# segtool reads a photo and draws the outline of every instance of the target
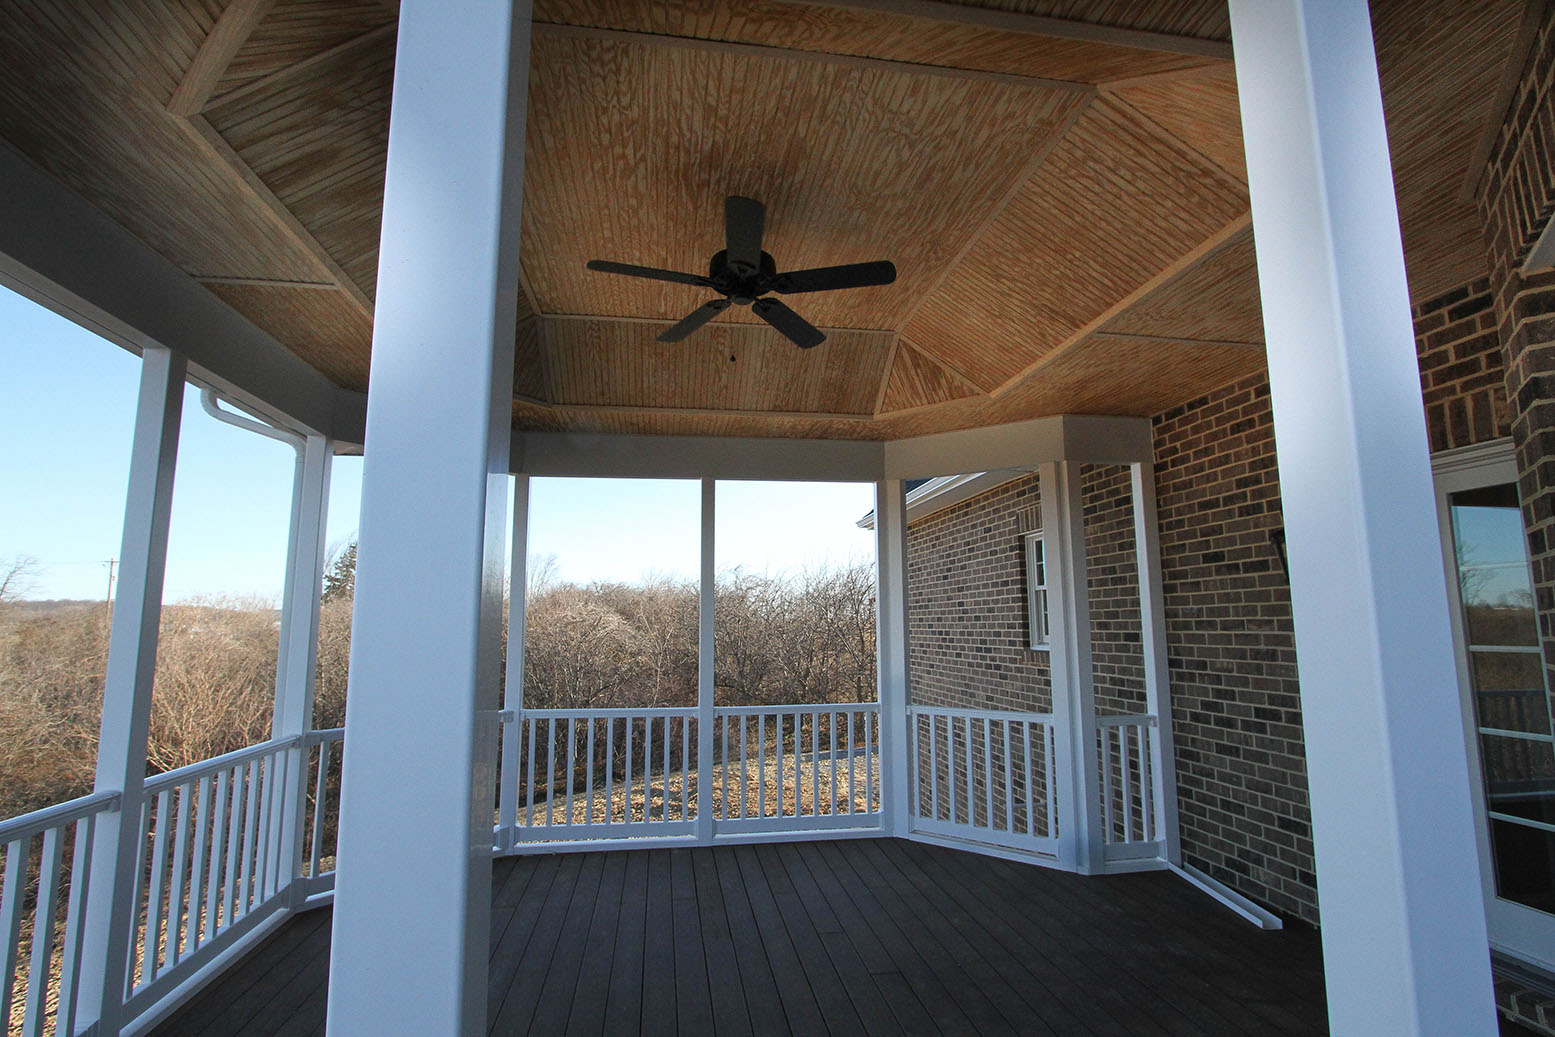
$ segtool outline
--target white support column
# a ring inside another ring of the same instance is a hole
[[[97,1033],[118,1033],[131,943],[134,887],[140,856],[140,817],[167,545],[186,366],[184,358],[160,346],[144,348],[120,554],[121,566],[113,612],[94,790],[122,790],[120,810],[100,816],[94,835],[80,983],[79,1025],[97,1021]]]
[[[293,505],[282,606],[272,737],[278,739],[303,735],[312,728],[319,623],[330,473],[333,453],[328,439],[310,434],[299,449],[293,487]],[[288,771],[284,785],[278,786],[284,801],[272,814],[273,833],[268,845],[276,847],[276,866],[269,869],[273,891],[293,883],[292,903],[300,902],[302,889],[293,882],[300,875],[310,750],[302,745],[287,754]]]
[[[1173,733],[1163,586],[1153,462],[1130,464],[1136,559],[1139,589],[1143,664],[1147,711],[1158,719],[1150,757],[1151,772],[1155,777],[1153,784],[1153,811],[1163,858],[1175,866],[1181,863]]]
[[[330,1034],[474,1034],[485,1033],[501,615],[505,545],[530,9],[525,0],[494,0],[448,5],[432,0],[401,0],[368,407],[329,993]]]
[[[715,711],[715,589],[716,580],[714,531],[716,510],[715,497],[716,481],[710,477],[701,480],[698,681],[697,804],[696,829],[698,842],[706,846],[712,842],[714,827],[713,786]]]
[[[520,472],[514,476],[512,538],[503,711],[512,717],[502,728],[501,761],[501,779],[499,795],[499,841],[504,850],[511,850],[515,844],[519,790],[518,786],[519,760],[523,731],[523,691],[527,596],[527,543],[529,527],[529,501],[530,477]]]
[[[1057,762],[1060,858],[1084,875],[1103,871],[1103,851],[1098,784],[1097,735],[1088,595],[1088,579],[1079,470],[1072,462],[1052,462],[1038,465],[1042,521],[1049,558],[1048,572],[1057,592],[1050,595],[1050,667]]]
[[[1406,279],[1368,8],[1365,0],[1231,0],[1230,6],[1255,233],[1292,588],[1330,1020],[1335,1033],[1495,1034],[1496,1027],[1457,688]]]
[[[910,832],[913,814],[912,807],[917,790],[912,787],[913,755],[917,752],[908,715],[910,690],[908,656],[906,505],[904,482],[898,478],[876,482],[877,616],[877,665],[880,718],[879,759],[886,822],[889,832],[901,838]]]

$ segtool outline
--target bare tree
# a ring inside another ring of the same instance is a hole
[[[9,604],[23,596],[31,590],[39,569],[36,558],[26,555],[18,555],[6,560],[0,560],[0,606]]]

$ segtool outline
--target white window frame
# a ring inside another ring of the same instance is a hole
[[[1035,651],[1048,651],[1051,647],[1051,633],[1049,603],[1050,583],[1046,580],[1047,566],[1043,530],[1037,530],[1023,535],[1028,612],[1028,647]]]

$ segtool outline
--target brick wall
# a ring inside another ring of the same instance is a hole
[[[1182,840],[1185,860],[1288,917],[1318,920],[1289,588],[1272,535],[1283,533],[1267,380],[1261,374],[1223,388],[1155,418],[1155,457]],[[1022,534],[1042,526],[1034,474],[915,522],[909,528],[909,628],[913,701],[940,705],[1046,711],[1052,707],[1046,653],[1028,650]],[[1434,451],[1506,436],[1511,419],[1492,282],[1483,278],[1414,307],[1423,398]],[[1127,467],[1085,465],[1081,470],[1098,709],[1103,714],[1141,712],[1144,699],[1131,493]]]
[[[1490,280],[1485,277],[1414,307],[1413,314],[1419,365],[1431,450],[1435,452],[1509,436],[1511,417],[1506,395],[1505,372]]]
[[[1267,380],[1258,374],[1156,417],[1154,424],[1156,475],[1183,859],[1276,911],[1316,922],[1317,910],[1294,638],[1287,581],[1271,534],[1283,532]]]
[[[1081,481],[1084,518],[1095,696],[1098,714],[1132,714],[1146,712],[1138,575],[1133,523],[1133,500],[1129,467],[1125,465],[1082,465]]]
[[[908,532],[909,666],[912,702],[932,705],[1045,712],[1052,708],[1048,653],[1029,650],[1023,534],[1041,528],[1036,475],[1028,475],[910,524]]]
[[[1547,11],[1476,193],[1485,231],[1488,267],[1505,373],[1505,394],[1510,406],[1510,429],[1516,448],[1524,524],[1527,531],[1546,666],[1555,685],[1555,507],[1555,270],[1545,269],[1524,275],[1519,270],[1555,212],[1555,113],[1550,92],[1555,83],[1555,10]]]

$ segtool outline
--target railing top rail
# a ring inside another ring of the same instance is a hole
[[[301,744],[303,736],[295,735],[285,738],[262,742],[209,759],[191,764],[147,778],[143,786],[144,793],[150,794],[213,774],[254,758]]]
[[[302,737],[305,745],[312,746],[327,741],[333,741],[344,740],[344,730],[342,726],[337,728],[310,730],[303,733]]]
[[[876,702],[855,702],[851,703],[810,703],[736,706],[715,706],[715,715],[766,715],[786,713],[821,712],[861,712],[878,710],[880,704]]]
[[[663,717],[676,718],[697,716],[698,706],[678,707],[609,708],[541,709],[525,708],[511,712],[519,719],[632,719],[647,717],[658,718]],[[510,715],[501,715],[502,720],[510,722]]]
[[[1141,725],[1146,726],[1155,725],[1157,719],[1154,714],[1122,714],[1114,715],[1097,716],[1096,722],[1099,727],[1125,726]]]
[[[93,793],[64,802],[46,807],[0,822],[0,844],[28,838],[51,828],[59,827],[91,814],[119,809],[121,793],[116,790]]]
[[[1007,719],[1041,723],[1053,723],[1053,713],[1043,713],[1003,710],[977,709],[913,704],[908,707],[909,716],[935,716],[968,717],[976,719]]]

